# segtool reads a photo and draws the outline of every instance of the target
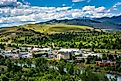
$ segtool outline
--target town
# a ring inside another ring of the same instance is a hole
[[[94,57],[98,58],[94,63],[98,66],[103,67],[101,66],[106,66],[115,65],[116,63],[114,60],[110,59],[106,60],[108,59],[103,60],[105,59],[102,59],[104,55],[103,53],[97,53],[90,51],[85,51],[80,49],[72,48],[54,48],[48,47],[48,48],[32,47],[22,47],[18,49],[6,50],[0,49],[0,55],[4,57],[12,58],[12,59],[27,58],[46,58],[52,60],[59,60],[63,59],[68,61],[70,62],[74,61],[78,63],[80,63],[86,59],[91,58],[89,57]],[[113,55],[117,55],[115,54],[109,54],[113,56]],[[117,56],[120,56],[118,53]],[[99,59],[101,58],[102,60]]]
[[[62,59],[66,59],[67,60],[72,59],[72,56],[74,56],[76,60],[80,60],[88,57],[89,56],[96,56],[102,58],[102,54],[100,53],[96,53],[89,51],[85,51],[74,48],[65,48],[55,49],[55,50],[50,47],[51,48],[42,48],[32,47],[24,48],[24,47],[19,49],[5,50],[0,49],[0,55],[8,57],[15,59],[20,58],[26,58],[41,57],[51,59],[55,59],[60,60],[62,57]]]

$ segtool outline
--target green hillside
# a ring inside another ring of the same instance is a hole
[[[38,32],[45,33],[50,33],[48,34],[53,33],[67,32],[77,32],[89,30],[92,30],[93,28],[86,26],[80,26],[72,25],[58,24],[52,24],[54,25],[46,24],[41,25],[39,24],[36,24],[32,25],[25,25],[24,28],[33,30]]]
[[[76,32],[87,31],[91,30],[89,31],[93,30],[93,28],[86,26],[80,26],[72,25],[58,24],[52,24],[54,25],[46,24],[30,24],[28,25],[24,25],[16,27],[6,28],[1,28],[0,30],[0,34],[11,32],[12,33],[13,32],[14,33],[18,32],[18,29],[22,28],[30,30],[28,29],[33,30],[36,32],[45,33],[50,33],[48,34],[55,33],[70,32]],[[98,29],[96,29],[96,31],[101,31]]]
[[[14,39],[21,40],[25,39],[25,37],[31,36],[32,38],[37,37],[41,37],[43,36],[37,34],[40,33],[47,34],[45,33],[52,34],[58,33],[69,32],[78,32],[85,31],[89,30],[88,31],[93,29],[93,28],[85,26],[68,25],[60,24],[52,24],[54,25],[46,24],[27,24],[29,25],[24,25],[16,27],[2,28],[0,30],[0,41],[1,39],[3,43],[4,41],[7,42],[11,43],[12,41],[10,40]]]

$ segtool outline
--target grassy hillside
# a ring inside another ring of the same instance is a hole
[[[47,24],[39,25],[40,24],[35,24],[33,25],[25,25],[24,28],[33,30],[38,32],[45,33],[50,33],[48,34],[54,33],[67,32],[74,32],[72,31],[77,32],[89,30],[92,30],[93,28],[86,26],[80,26],[72,25],[58,24],[51,25]]]
[[[57,24],[27,24],[29,25],[24,25],[16,27],[5,28],[1,28],[0,31],[0,42],[6,42],[10,43],[15,41],[16,40],[20,40],[22,41],[26,39],[24,38],[31,37],[31,39],[36,38],[41,38],[47,35],[44,35],[48,33],[49,34],[63,33],[66,32],[89,32],[94,30],[95,29],[87,26],[79,26],[73,25]],[[96,29],[95,30],[95,31],[99,32],[102,30]]]
[[[32,25],[28,24],[30,25],[25,25],[17,27],[7,28],[1,28],[0,30],[0,34],[7,33],[14,33],[18,32],[18,29],[22,28],[30,30],[28,29],[33,30],[36,32],[45,33],[53,34],[52,33],[69,32],[78,32],[83,31],[87,31],[91,30],[89,31],[93,30],[93,28],[86,26],[80,26],[72,25],[58,24],[52,24],[54,25],[46,24],[30,24]],[[101,31],[97,29],[96,29],[96,31]]]

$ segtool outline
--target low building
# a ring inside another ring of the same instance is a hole
[[[68,59],[66,60],[71,59],[72,59],[73,56],[82,56],[82,51],[78,49],[71,49],[73,48],[67,49],[63,48],[59,50],[58,49],[58,54],[64,55],[64,59]]]
[[[102,61],[96,61],[96,66],[103,67],[109,66],[113,66],[117,63],[114,61],[110,61],[104,60]]]
[[[75,60],[82,60],[88,58],[86,57],[75,57]]]
[[[57,51],[66,52],[77,52],[81,50],[72,48],[69,49],[63,48]]]
[[[50,57],[52,54],[52,49],[50,48],[40,48],[36,51],[32,52],[34,55],[34,57]]]
[[[32,58],[33,57],[32,53],[23,53],[25,54],[21,54],[21,58]]]
[[[84,55],[83,53],[84,57],[92,56],[96,56],[102,58],[102,54],[100,53],[84,53]]]

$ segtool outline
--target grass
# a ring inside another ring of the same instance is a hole
[[[19,28],[22,28],[34,30],[34,31],[42,33],[46,33],[51,34],[56,33],[71,32],[78,32],[82,31],[93,30],[93,28],[92,27],[84,26],[71,25],[61,24],[27,24],[29,25],[24,25],[16,27],[6,28],[1,28],[0,30],[0,34],[11,32],[13,33],[18,31]],[[98,29],[96,29],[96,31],[101,31]]]
[[[58,24],[52,24],[54,25],[50,24],[52,25],[48,24],[35,24],[33,25],[25,25],[24,28],[33,30],[38,32],[45,33],[50,33],[48,34],[54,33],[67,32],[75,32],[86,31],[88,28],[88,30],[92,30],[93,28],[86,26],[82,26],[72,25]]]

